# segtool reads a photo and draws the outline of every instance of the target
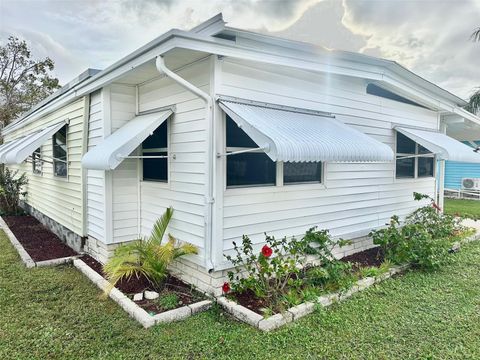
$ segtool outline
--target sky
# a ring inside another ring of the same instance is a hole
[[[4,43],[10,34],[25,39],[31,47],[35,58],[51,57],[55,62],[55,74],[63,85],[87,68],[104,68],[171,28],[188,29],[222,11],[229,26],[265,33],[311,43],[329,48],[363,53],[396,61],[423,77],[465,99],[480,85],[480,43],[470,41],[470,35],[480,24],[480,0],[226,0],[0,0],[0,43]]]

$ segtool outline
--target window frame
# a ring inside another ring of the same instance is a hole
[[[423,154],[419,153],[420,144],[409,138],[409,139],[415,143],[415,154],[399,153],[397,151],[398,139],[398,135],[401,132],[395,131],[395,154],[394,173],[394,177],[395,181],[411,181],[420,179],[424,179],[435,178],[437,162],[436,159],[436,155],[432,153],[428,154]],[[413,177],[397,177],[397,165],[398,157],[402,157],[404,156],[411,156],[414,160],[414,173]],[[419,157],[426,158],[433,158],[433,164],[432,175],[424,176],[418,176]],[[405,137],[406,135],[401,134]]]
[[[64,126],[52,135],[52,166],[53,176],[56,178],[61,179],[68,180],[69,174],[69,161],[68,140],[68,134],[69,126],[70,125],[66,124]],[[55,138],[58,133],[65,128],[65,144],[66,152],[65,156],[66,174],[64,175],[58,175],[56,172],[56,162],[60,161],[55,159]]]
[[[326,162],[319,162],[321,165],[321,175],[319,181],[310,181],[300,182],[284,183],[284,161],[275,161],[276,174],[275,179],[276,179],[275,184],[266,184],[240,185],[228,186],[227,183],[228,176],[227,161],[228,156],[237,156],[235,155],[229,155],[227,156],[222,156],[223,160],[223,166],[224,172],[223,176],[224,180],[224,191],[240,191],[240,189],[261,189],[266,192],[271,191],[278,191],[279,186],[280,188],[292,190],[302,190],[305,188],[316,188],[325,189],[326,187],[325,181],[326,167]],[[227,121],[229,116],[223,111],[223,122],[222,126],[223,130],[223,145],[224,153],[254,149],[254,147],[227,147]],[[259,149],[248,152],[251,153],[265,153],[264,150]],[[231,121],[236,124],[232,118]]]
[[[41,146],[35,150],[32,154],[32,173],[35,175],[39,175],[39,176],[43,175],[43,170],[42,151],[42,146]],[[39,165],[39,169],[37,169],[38,164]]]
[[[167,165],[167,170],[166,172],[167,176],[167,180],[158,179],[154,179],[144,178],[144,158],[138,159],[139,163],[139,175],[140,181],[148,183],[163,184],[167,185],[170,184],[170,172],[171,166],[170,161],[170,157],[169,155],[171,150],[170,147],[171,142],[170,139],[170,122],[171,116],[164,121],[159,127],[166,123],[166,131],[167,143],[167,147],[163,148],[157,148],[143,149],[143,141],[139,148],[139,152],[140,156],[148,156],[149,153],[157,153],[162,152],[166,153],[167,158],[165,158]]]

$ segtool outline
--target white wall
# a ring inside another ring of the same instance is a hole
[[[43,162],[41,175],[33,174],[31,163],[24,162],[19,165],[8,165],[13,170],[19,170],[26,173],[29,181],[26,187],[27,193],[26,202],[39,211],[78,235],[82,236],[83,207],[82,194],[82,176],[81,161],[83,140],[83,123],[85,115],[85,98],[81,98],[5,136],[6,142],[43,129],[48,126],[68,119],[69,123],[67,136],[68,158],[68,178],[62,178],[54,176],[52,163]],[[47,159],[53,157],[52,139],[48,139],[41,147],[41,152]]]
[[[199,254],[203,254],[204,242],[206,178],[207,124],[205,117],[206,112],[204,102],[189,91],[185,90],[168,78],[162,77],[147,83],[139,87],[139,102],[140,112],[171,105],[176,105],[175,115],[169,120],[169,183],[165,183],[145,181],[140,182],[141,198],[141,234],[149,234],[153,224],[168,206],[173,206],[175,212],[171,222],[169,231],[180,240],[187,241],[199,247]],[[209,60],[205,59],[186,68],[179,72],[180,76],[207,92],[209,91]]]
[[[87,170],[87,231],[88,235],[98,240],[105,242],[105,172],[100,170]],[[104,122],[102,96],[101,90],[90,94],[89,124],[88,139],[88,151],[103,141],[104,135]]]
[[[263,241],[265,232],[277,236],[302,235],[310,226],[329,229],[333,235],[364,235],[373,228],[384,225],[392,214],[405,215],[413,210],[419,204],[413,201],[413,191],[434,195],[434,178],[411,180],[396,180],[394,176],[395,163],[362,164],[358,163],[328,163],[325,167],[325,185],[298,185],[233,189],[225,189],[223,203],[219,208],[223,213],[223,251],[232,250],[232,241],[239,241],[244,233],[249,235],[255,243]],[[218,85],[214,90],[219,94],[298,107],[303,107],[333,113],[337,119],[394,148],[395,138],[391,123],[398,123],[437,129],[438,117],[436,112],[366,94],[366,84],[361,80],[334,76],[320,75],[298,70],[267,66],[232,60],[226,57],[222,63],[222,71]],[[217,151],[224,145],[219,141]],[[224,189],[226,178],[222,176]]]

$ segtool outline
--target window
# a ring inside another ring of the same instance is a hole
[[[154,133],[142,142],[142,156],[168,156],[168,129],[167,127],[168,119],[153,132]],[[148,181],[168,182],[168,158],[143,158],[143,180]]]
[[[234,155],[226,157],[227,167],[227,186],[244,186],[267,185],[276,185],[276,164],[261,150],[258,151]],[[227,152],[231,152],[250,149],[258,148],[258,146],[227,114],[226,129],[226,140]]]
[[[425,107],[417,103],[399,95],[395,94],[395,93],[378,86],[374,84],[368,84],[366,90],[367,94],[385,98],[391,100],[403,103],[420,107],[425,108]]]
[[[226,117],[226,149],[227,153],[246,150],[254,151],[232,155],[226,157],[227,187],[256,186],[274,186],[283,179],[283,184],[316,183],[321,183],[322,173],[322,164],[319,162],[303,163],[277,163],[271,160],[263,150],[253,150],[259,147],[227,114]],[[279,177],[280,181],[277,181],[277,166]]]
[[[409,178],[434,177],[434,155],[429,150],[418,144],[403,134],[397,132],[396,159],[396,178]]]
[[[67,158],[68,154],[67,141],[67,127],[66,125],[53,135],[53,167],[54,175],[60,177],[67,177],[68,171],[68,162]]]
[[[41,147],[37,148],[32,155],[32,170],[34,174],[41,174],[42,172],[42,162],[43,164],[41,157]]]
[[[321,162],[309,162],[295,163],[285,162],[283,165],[283,180],[284,184],[311,183],[315,182],[320,184],[322,175],[322,166]]]

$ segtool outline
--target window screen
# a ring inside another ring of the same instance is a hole
[[[41,148],[37,148],[32,155],[32,170],[34,174],[41,174],[42,172],[42,167],[41,152]]]
[[[60,177],[67,177],[68,173],[68,166],[67,159],[68,155],[67,140],[67,127],[66,125],[53,135],[53,167],[54,175]]]
[[[142,156],[168,156],[168,135],[167,120],[162,123],[142,144]],[[153,181],[168,182],[168,158],[143,158],[143,180],[148,181]]]
[[[311,182],[321,182],[322,170],[322,164],[319,162],[307,162],[297,163],[285,162],[283,165],[283,178],[284,184],[304,183]]]
[[[247,186],[276,185],[276,163],[269,158],[261,149],[257,151],[227,156],[227,186]],[[226,119],[226,140],[227,152],[258,148],[258,146],[227,114]]]

